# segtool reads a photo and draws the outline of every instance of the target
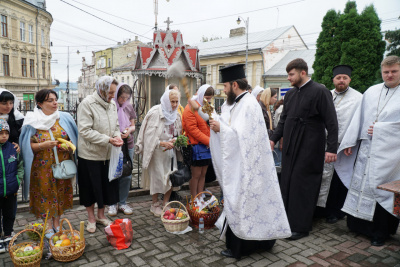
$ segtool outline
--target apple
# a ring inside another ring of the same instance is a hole
[[[174,214],[170,214],[169,218],[167,219],[171,220],[175,220],[175,215]]]
[[[173,208],[172,207],[169,211],[172,213],[175,213],[175,209]]]
[[[168,209],[164,214],[165,215],[169,216],[171,213]]]
[[[66,234],[62,234],[59,238],[59,240],[63,240],[68,238]]]

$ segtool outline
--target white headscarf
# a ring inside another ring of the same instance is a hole
[[[207,84],[202,85],[199,89],[198,88],[197,94],[192,97],[192,100],[194,100],[198,102],[202,107],[203,105],[203,101],[204,95],[206,91],[210,86],[211,88],[211,85]]]
[[[18,99],[13,93],[6,89],[2,88],[0,88],[0,96],[2,92],[7,92],[11,93],[14,97],[14,106],[13,104],[14,110],[14,114],[15,120],[19,120],[24,118],[24,117],[17,109],[19,106],[19,101]],[[8,114],[3,114],[2,116],[3,120],[4,118],[7,122],[8,118]]]
[[[173,110],[172,107],[169,96],[172,91],[173,93],[173,90],[167,90],[169,91],[165,91],[161,98],[160,97],[161,107],[162,111],[165,118],[165,125],[170,125],[176,122],[178,112],[177,109]]]
[[[53,114],[49,115],[44,114],[42,110],[35,107],[33,112],[28,112],[26,115],[23,125],[29,125],[36,129],[41,130],[49,130],[55,123],[60,117],[59,112],[57,109]]]
[[[254,88],[253,89],[251,93],[255,98],[262,92],[264,91],[264,88],[260,87],[261,86],[257,86]]]

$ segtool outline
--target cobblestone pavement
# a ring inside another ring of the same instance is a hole
[[[128,217],[133,220],[134,239],[130,248],[123,250],[116,250],[109,244],[103,231],[103,227],[98,226],[97,230],[93,235],[85,232],[86,244],[85,252],[82,257],[72,263],[61,263],[54,260],[42,260],[42,266],[109,266],[205,266],[209,267],[216,266],[400,266],[400,230],[382,247],[371,247],[368,239],[348,231],[344,219],[333,225],[328,224],[322,219],[315,220],[313,230],[309,236],[298,241],[278,240],[271,251],[262,251],[243,258],[239,261],[221,256],[220,251],[226,248],[224,242],[218,239],[219,232],[216,228],[208,230],[203,234],[199,234],[195,228],[190,232],[183,235],[175,235],[166,232],[161,221],[152,215],[149,210],[151,203],[151,196],[129,198],[130,204],[134,211],[133,216],[125,216],[119,213],[118,218]],[[82,206],[75,205],[74,209],[65,214],[75,229],[79,229],[79,221],[87,220],[86,211]],[[18,212],[14,230],[20,231],[27,222],[35,221],[35,217],[27,212]],[[13,266],[8,253],[0,254],[0,266]],[[219,195],[219,186],[208,188],[217,195]],[[187,195],[189,191],[181,191],[180,195]]]

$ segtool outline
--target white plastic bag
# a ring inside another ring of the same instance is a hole
[[[121,147],[118,147],[112,146],[110,159],[109,168],[109,180],[110,182],[122,176],[123,168],[123,153],[121,149]]]

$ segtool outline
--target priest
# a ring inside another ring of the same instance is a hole
[[[331,91],[337,116],[339,129],[338,138],[339,145],[341,142],[345,132],[349,125],[354,113],[360,104],[362,98],[362,94],[349,86],[351,79],[352,67],[348,65],[338,65],[333,68],[333,83],[336,88]],[[327,223],[334,223],[345,216],[345,212],[341,211],[347,194],[347,189],[343,184],[337,174],[334,167],[334,163],[325,163],[324,168],[322,182],[317,205],[320,209],[326,218]]]
[[[399,223],[399,218],[392,214],[393,210],[394,194],[377,188],[377,186],[400,179],[400,104],[400,58],[396,56],[389,56],[381,62],[381,74],[384,82],[370,87],[364,94],[360,105],[353,117],[340,145],[338,152],[339,156],[335,168],[344,185],[348,188],[346,199],[342,210],[347,213],[347,224],[351,231],[357,232],[371,237],[371,246],[383,246],[386,240],[391,234],[395,234]]]
[[[268,136],[260,106],[252,95],[246,91],[247,87],[243,64],[226,67],[220,70],[227,100],[222,107],[222,113],[210,120],[211,135],[210,140],[210,146],[215,172],[224,196],[224,213],[219,220],[224,220],[221,237],[226,237],[226,244],[227,250],[221,251],[222,255],[238,259],[259,249],[271,249],[276,239],[289,237],[291,233],[280,191],[272,153],[268,143]]]
[[[283,110],[278,125],[270,139],[272,149],[277,141],[283,136],[282,165],[280,184],[281,191],[292,233],[290,240],[296,240],[307,236],[312,228],[312,221],[317,202],[321,184],[324,161],[328,163],[336,161],[336,157],[338,134],[338,126],[336,114],[330,91],[325,86],[312,81],[308,76],[308,65],[303,59],[298,58],[290,62],[286,68],[288,79],[294,87],[285,94]]]

